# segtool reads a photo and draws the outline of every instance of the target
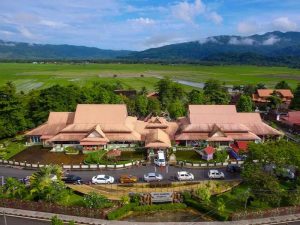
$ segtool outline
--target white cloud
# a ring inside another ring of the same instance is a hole
[[[251,34],[256,33],[259,29],[258,23],[249,21],[245,21],[243,22],[238,23],[238,25],[237,29],[239,33],[246,34]]]
[[[31,33],[28,29],[23,26],[21,27],[19,27],[18,30],[20,33],[20,34],[26,38],[30,39],[34,39],[34,37],[35,37],[33,33]]]
[[[155,24],[155,21],[153,19],[140,17],[141,18],[131,19],[128,21],[132,22],[136,24],[143,25],[151,25]]]
[[[216,12],[210,12],[209,14],[208,12],[207,18],[208,18],[214,22],[216,24],[221,24],[223,20],[222,16],[221,16]]]
[[[218,24],[222,23],[223,19],[221,15],[220,16],[217,12],[209,10],[207,7],[202,1],[203,0],[195,0],[195,2],[191,3],[187,2],[189,1],[184,1],[180,2],[172,7],[172,13],[176,18],[181,20],[187,23],[194,23],[197,16],[201,15],[210,20],[216,24]]]
[[[228,43],[228,44],[235,45],[252,45],[256,42],[253,39],[249,38],[243,38],[239,39],[235,37],[231,37]]]
[[[296,23],[292,21],[287,17],[280,17],[275,19],[274,19],[272,23],[272,24],[275,30],[276,29],[282,31],[293,31],[297,30],[297,23]]]
[[[273,45],[281,40],[280,39],[280,38],[276,37],[278,36],[273,36],[273,35],[269,37],[267,38],[269,39],[264,40],[262,43],[262,45]]]
[[[40,20],[39,23],[41,25],[47,26],[51,28],[62,28],[67,26],[67,24],[60,22],[53,21],[49,20]]]

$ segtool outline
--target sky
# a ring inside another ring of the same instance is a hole
[[[66,44],[79,45],[109,49],[141,50],[170,44],[204,39],[210,36],[225,35],[239,35],[246,36],[258,33],[259,34],[276,30],[285,31],[300,31],[300,0],[180,0],[176,1],[164,0],[0,0],[0,40],[47,44]]]

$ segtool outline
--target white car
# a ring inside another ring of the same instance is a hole
[[[154,161],[154,163],[158,166],[166,166],[166,162],[164,152],[162,151],[158,151],[158,153],[157,157]]]
[[[102,174],[103,175],[98,175],[93,177],[92,179],[92,183],[95,184],[109,184],[114,183],[114,178],[111,176],[106,175]]]
[[[224,173],[217,170],[209,170],[208,175],[209,178],[212,179],[223,179],[225,178]]]
[[[186,171],[179,171],[177,174],[177,179],[180,181],[185,181],[190,180],[188,181],[194,180],[194,176],[193,174]]]
[[[161,174],[156,173],[149,173],[144,175],[144,180],[147,182],[156,181],[160,181],[164,178],[163,177]]]

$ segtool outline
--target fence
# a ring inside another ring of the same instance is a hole
[[[205,163],[185,162],[187,161],[177,161],[176,165],[178,166],[187,167],[204,167],[202,168],[209,167],[226,167],[226,166],[231,164],[232,165],[240,165],[244,164],[244,161],[238,161],[222,162],[218,163],[214,162],[214,163],[209,162]],[[253,160],[253,162],[258,162],[258,160]]]
[[[113,164],[109,165],[109,164],[104,165],[100,164],[91,164],[87,165],[83,164],[75,165],[67,165],[61,164],[61,165],[63,169],[82,170],[88,170],[107,169],[121,169],[128,168],[134,166],[139,165],[145,161],[142,160],[136,160],[138,161],[133,161],[128,163],[120,164]],[[0,159],[0,164],[7,165],[24,168],[29,169],[36,169],[42,167],[49,166],[47,165],[37,163],[36,164],[32,163],[29,163],[25,161],[23,162],[18,162],[14,160],[6,160]]]
[[[230,220],[239,220],[254,219],[271,217],[287,215],[300,213],[300,206],[292,206],[290,207],[282,207],[273,209],[263,210],[252,212],[247,212],[247,211],[239,213],[232,213],[230,217]]]
[[[11,208],[27,210],[35,211],[39,211],[58,214],[62,214],[76,216],[87,217],[101,219],[105,219],[106,217],[106,213],[104,209],[92,209],[83,207],[69,206],[65,206],[59,205],[52,203],[45,202],[39,201],[41,202],[28,201],[16,199],[1,199],[0,203],[0,207]]]

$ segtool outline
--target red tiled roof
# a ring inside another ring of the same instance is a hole
[[[208,146],[202,150],[205,152],[206,152],[207,155],[210,155],[214,153],[215,151],[215,149],[213,147],[209,146]]]
[[[282,122],[292,125],[296,125],[300,124],[300,111],[293,111],[289,112],[287,116],[282,116],[281,118]]]

